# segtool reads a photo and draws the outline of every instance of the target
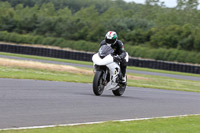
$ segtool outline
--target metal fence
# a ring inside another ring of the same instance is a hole
[[[65,50],[48,48],[35,47],[18,45],[0,44],[0,51],[3,52],[15,53],[22,54],[33,55],[58,58],[66,59],[70,59],[84,61],[91,61],[93,53],[69,51]],[[159,69],[166,70],[183,72],[200,74],[200,66],[189,64],[179,63],[164,61],[149,60],[145,59],[130,58],[129,61],[128,65],[131,66],[143,67],[148,68]]]

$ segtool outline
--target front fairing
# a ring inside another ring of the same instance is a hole
[[[103,58],[100,57],[98,53],[97,52],[94,56],[93,54],[92,60],[94,63],[94,64],[102,66],[103,65],[107,65],[114,62],[113,58],[110,54]]]

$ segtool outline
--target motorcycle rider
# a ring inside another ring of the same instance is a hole
[[[114,51],[114,61],[116,62],[120,62],[120,66],[122,74],[122,82],[124,82],[125,84],[126,80],[126,71],[127,63],[125,59],[126,55],[126,50],[125,52],[124,46],[122,42],[123,41],[118,40],[118,37],[116,32],[114,31],[109,31],[105,36],[105,38],[102,42],[101,40],[100,47],[103,45],[108,45],[112,47]]]

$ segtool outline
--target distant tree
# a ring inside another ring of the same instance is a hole
[[[195,9],[196,10],[197,9],[199,4],[198,0],[177,0],[177,4],[176,8],[179,9],[183,10],[184,9],[188,10]]]
[[[194,34],[194,48],[196,51],[200,51],[200,27],[199,27],[195,29]]]
[[[105,33],[109,30],[114,30],[119,34],[120,39],[134,45],[149,45],[155,47],[184,49],[187,50],[195,50],[199,49],[199,42],[200,13],[198,9],[199,4],[198,0],[177,0],[177,6],[174,8],[168,8],[159,0],[146,0],[146,4],[137,4],[133,2],[127,3],[122,0],[0,0],[0,31],[15,32],[22,34],[29,34],[50,37],[56,37],[68,40],[83,40],[97,42],[104,38]],[[53,40],[49,39],[50,43]]]

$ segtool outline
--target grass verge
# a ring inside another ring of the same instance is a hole
[[[173,118],[162,119],[164,118],[159,118],[147,120],[143,120],[124,122],[106,122],[101,124],[85,125],[74,126],[58,127],[49,128],[37,129],[17,130],[0,131],[0,133],[199,133],[200,129],[200,115],[196,115],[198,116],[177,117]]]
[[[30,55],[16,54],[10,53],[0,52],[0,55],[13,56],[27,58],[35,59],[44,60],[56,61],[61,62],[71,63],[80,64],[86,65],[90,65],[94,64],[92,62],[82,61],[73,60],[65,59],[51,58],[47,57],[35,56]],[[128,66],[128,69],[141,71],[154,72],[160,73],[173,74],[187,76],[191,76],[200,77],[200,75],[198,74],[186,73],[180,72],[168,71],[164,70],[152,69],[146,68],[136,67]]]
[[[29,79],[40,80],[57,81],[74,82],[86,83],[90,83],[92,80],[92,76],[90,76],[82,74],[76,74],[68,72],[50,71],[46,70],[32,69],[28,68],[12,67],[4,67],[0,66],[0,78],[5,78],[22,79]]]
[[[71,82],[88,83],[92,83],[94,74],[93,74],[92,70],[83,69],[70,66],[44,63],[28,61],[24,61],[7,59],[1,59],[0,57],[0,78],[6,78],[27,79],[45,80],[54,81],[60,81]],[[200,82],[198,81],[187,80],[164,77],[140,74],[136,74],[128,73],[128,86],[143,87],[148,88],[167,89],[172,90],[189,91],[196,92],[200,92]]]
[[[0,52],[0,55],[11,56],[20,57],[34,59],[44,60],[55,61],[62,62],[71,63],[78,64],[89,65],[93,65],[93,63],[92,62],[82,61],[75,60],[65,59],[53,58],[47,57],[37,56],[29,55],[17,54],[2,52]]]
[[[198,81],[186,80],[173,78],[158,76],[147,75],[141,74],[135,74],[129,73],[129,75],[139,76],[140,77],[144,77],[149,80],[132,80],[129,82],[128,80],[128,85],[130,86],[141,87],[148,88],[165,89],[170,90],[187,91],[196,92],[200,92],[200,82]]]

